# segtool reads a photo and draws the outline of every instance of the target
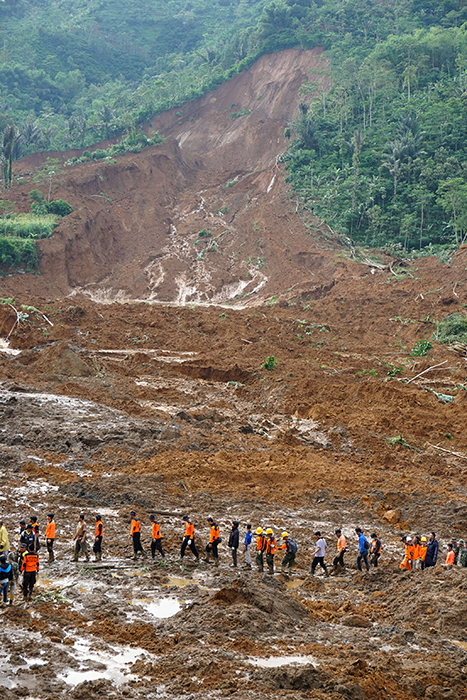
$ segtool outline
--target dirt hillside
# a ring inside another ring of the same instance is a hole
[[[237,699],[396,700],[467,698],[467,568],[443,569],[449,540],[467,538],[467,347],[437,343],[441,321],[467,311],[467,245],[447,265],[429,257],[410,263],[379,253],[379,261],[350,262],[319,222],[302,222],[275,157],[287,147],[282,134],[308,70],[322,69],[321,52],[289,51],[264,58],[211,95],[153,119],[167,143],[116,159],[116,164],[89,163],[69,168],[55,193],[75,206],[51,239],[41,241],[40,275],[12,274],[0,278],[0,441],[2,517],[14,544],[20,519],[36,513],[43,533],[46,513],[53,511],[57,522],[56,561],[48,565],[43,545],[40,578],[30,604],[17,592],[13,605],[0,611],[0,687],[5,698],[169,698],[175,700]],[[299,548],[292,576],[280,572],[282,551],[275,553],[275,574],[233,567],[228,532],[238,519],[242,544],[247,523],[273,529],[279,545],[284,529],[292,534]],[[438,566],[425,570],[401,571],[402,534],[428,534],[435,529],[439,543]],[[209,540],[208,515],[219,521],[222,539],[219,566],[180,555],[185,513],[191,515],[201,556]],[[104,520],[103,561],[73,562],[73,539],[78,513],[85,513],[91,545],[96,511]],[[331,569],[339,526],[347,538],[346,568],[331,578],[309,573],[318,529],[327,540],[326,562]],[[356,525],[382,538],[380,566],[358,572]],[[26,179],[8,194],[25,211],[38,155],[14,166]],[[146,558],[132,561],[128,513],[133,507],[141,521]],[[150,512],[161,523],[165,560],[150,557]],[[431,342],[424,355],[416,354],[422,340]],[[232,120],[232,111],[252,110]]]

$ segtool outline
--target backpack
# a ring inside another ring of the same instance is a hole
[[[291,553],[295,555],[297,553],[298,549],[297,545],[296,544],[293,540],[289,538],[288,541],[290,554]]]
[[[365,538],[364,544],[364,548],[365,550],[369,550],[370,546],[367,540]]]

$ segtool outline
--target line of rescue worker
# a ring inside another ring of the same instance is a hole
[[[0,604],[12,603],[19,575],[23,573],[22,589],[24,598],[30,600],[39,570],[39,551],[41,547],[37,517],[30,515],[30,522],[19,521],[18,551],[11,551],[7,530],[0,520]],[[277,550],[284,550],[284,556],[281,563],[281,572],[291,574],[298,549],[297,545],[287,531],[281,534],[281,543],[277,544],[272,527],[263,531],[262,526],[256,529],[256,540],[253,541],[252,525],[248,522],[243,540],[244,568],[252,569],[252,548],[256,553],[255,562],[259,571],[263,572],[265,563],[270,574],[274,574],[274,557]],[[405,550],[400,569],[412,570],[428,568],[437,565],[439,546],[433,531],[428,537],[418,535],[402,537]],[[356,526],[355,531],[358,540],[357,569],[363,571],[362,563],[369,570],[371,565],[377,568],[382,549],[381,541],[376,533],[372,533],[370,543],[366,538],[361,528]],[[76,563],[82,553],[88,562],[90,558],[87,526],[84,514],[80,514],[74,538],[74,559]],[[205,550],[205,561],[210,562],[212,556],[214,566],[219,567],[219,553],[218,548],[222,541],[219,526],[210,515],[207,520],[210,527],[210,538]],[[451,539],[444,567],[467,567],[467,548],[463,540]],[[180,562],[184,559],[188,547],[197,561],[201,561],[195,542],[195,527],[188,515],[184,515],[185,530],[180,551]],[[327,542],[319,530],[314,533],[316,543],[311,566],[312,576],[319,565],[327,577],[330,573],[325,562]],[[135,510],[129,512],[131,519],[129,537],[133,547],[133,558],[146,555],[141,542],[141,521],[137,518]],[[345,569],[344,555],[347,551],[347,541],[340,528],[335,531],[336,543],[336,554],[333,560],[331,575],[336,575]],[[165,559],[160,525],[153,513],[148,517],[152,527],[150,549],[153,560],[158,552]],[[100,513],[96,514],[92,547],[96,562],[101,561],[104,527]],[[54,549],[56,528],[53,513],[48,513],[45,537],[49,563],[55,562]],[[234,520],[232,525],[227,544],[232,556],[232,567],[238,567],[238,551],[240,544],[239,521]]]

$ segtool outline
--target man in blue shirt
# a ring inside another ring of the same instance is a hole
[[[367,572],[370,569],[368,560],[368,556],[369,544],[365,537],[361,528],[357,527],[355,531],[359,539],[359,549],[357,559],[357,567],[359,571],[362,571],[362,567],[361,563],[362,559],[364,560]]]
[[[244,568],[250,569],[252,568],[251,551],[251,547],[252,537],[251,526],[250,522],[246,525],[247,530],[245,534],[244,545],[245,563]]]

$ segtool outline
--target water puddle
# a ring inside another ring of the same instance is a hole
[[[129,672],[128,667],[142,656],[146,656],[146,652],[142,649],[126,647],[111,646],[112,651],[106,652],[91,650],[90,644],[83,640],[74,644],[70,651],[71,655],[82,664],[79,670],[70,670],[56,676],[69,685],[75,686],[85,681],[90,681],[100,679],[107,679],[119,685],[138,678]],[[98,663],[100,666],[99,671],[85,667],[88,662]]]
[[[188,579],[180,577],[168,576],[169,581],[165,586],[183,587],[194,584],[193,580]]]
[[[287,581],[285,585],[286,589],[290,590],[298,588],[304,583],[305,579],[297,579],[295,580]]]
[[[143,598],[141,599],[132,599],[132,604],[137,605],[143,608],[153,616],[159,619],[165,619],[176,615],[182,608],[182,604],[175,598],[163,598],[154,600],[149,598]]]
[[[318,666],[313,656],[302,656],[293,655],[289,656],[279,656],[275,657],[271,656],[267,658],[252,658],[248,659],[248,663],[263,668],[275,668],[287,665],[300,664],[298,665],[311,664],[315,666]]]

